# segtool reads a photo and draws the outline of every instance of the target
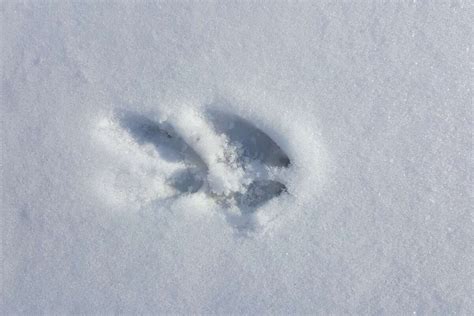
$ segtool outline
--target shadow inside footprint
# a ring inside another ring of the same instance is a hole
[[[145,116],[128,111],[123,110],[117,112],[120,124],[139,144],[149,143],[153,144],[162,158],[171,162],[183,162],[187,164],[196,166],[200,169],[207,169],[206,165],[199,155],[195,152],[193,148],[186,143],[180,136],[176,134],[171,126],[165,123],[158,123],[149,119]]]
[[[288,167],[290,164],[290,160],[287,154],[278,146],[274,140],[261,130],[246,120],[235,115],[210,109],[208,112],[215,129],[218,133],[222,133],[226,134],[231,143],[236,144],[241,150],[241,160],[245,163],[253,160],[257,160],[266,165],[280,167]]]
[[[203,185],[204,180],[202,174],[198,170],[187,169],[181,170],[173,174],[171,178],[168,180],[168,184],[175,189],[181,193],[194,193],[198,191]]]
[[[285,185],[277,181],[271,180],[254,180],[249,186],[246,192],[242,194],[240,193],[236,195],[236,201],[243,214],[250,213],[254,211],[258,207],[262,205],[267,202],[273,198],[278,196],[287,190]]]

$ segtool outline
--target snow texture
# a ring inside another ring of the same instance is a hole
[[[473,292],[472,131],[472,6],[469,1],[327,1],[284,2],[196,1],[5,1],[0,2],[2,160],[1,191],[2,272],[0,314],[249,314],[474,315]]]

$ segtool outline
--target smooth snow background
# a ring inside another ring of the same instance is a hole
[[[2,312],[40,313],[144,312],[205,313],[371,313],[472,314],[472,177],[471,6],[464,1],[412,2],[240,3],[234,2],[141,2],[23,3],[3,0],[1,7],[2,81]],[[98,194],[97,179],[116,161],[96,139],[98,123],[119,107],[140,113],[179,113],[184,105],[199,109],[217,98],[229,99],[236,111],[252,115],[300,163],[306,162],[306,174],[313,182],[298,186],[296,202],[285,196],[273,202],[281,207],[280,223],[268,231],[245,237],[237,235],[210,200],[193,194],[167,206],[137,202],[113,207]],[[307,142],[321,145],[327,158],[315,157]]]

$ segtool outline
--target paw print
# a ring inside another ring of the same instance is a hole
[[[282,180],[282,174],[291,164],[289,157],[271,137],[248,120],[231,113],[212,109],[202,112],[192,109],[186,109],[179,113],[158,117],[127,111],[117,111],[113,120],[115,123],[111,137],[122,140],[124,150],[129,156],[128,161],[137,167],[128,170],[126,174],[138,173],[137,177],[146,177],[148,181],[142,181],[141,186],[159,187],[160,190],[137,189],[137,192],[145,192],[143,200],[177,199],[185,195],[201,194],[212,199],[226,210],[226,217],[229,223],[238,228],[251,228],[253,215],[267,202],[285,193],[287,189]],[[124,194],[128,194],[128,187]]]

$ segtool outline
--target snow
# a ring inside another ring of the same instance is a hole
[[[98,313],[253,314],[473,314],[472,183],[471,5],[466,1],[421,2],[201,2],[145,1],[123,2],[33,2],[2,1],[1,12],[2,223],[2,314]]]

